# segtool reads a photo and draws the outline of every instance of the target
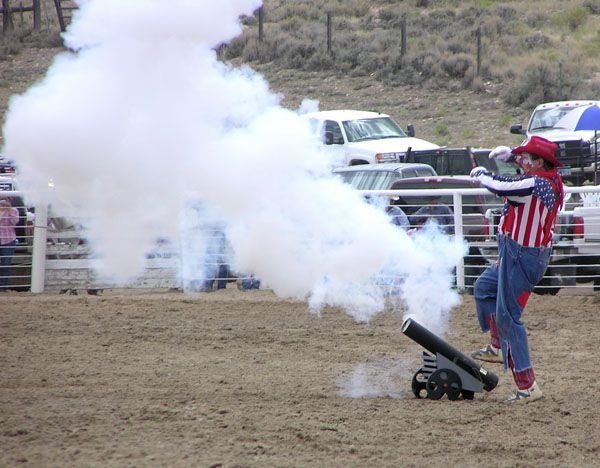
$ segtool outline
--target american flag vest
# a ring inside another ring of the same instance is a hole
[[[515,183],[511,191],[508,185],[501,193],[505,202],[498,228],[498,232],[505,235],[524,247],[550,247],[552,243],[558,212],[562,205],[564,198],[564,191],[562,181],[558,172],[554,171],[540,171],[514,179]]]

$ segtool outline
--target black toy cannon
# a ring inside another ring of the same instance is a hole
[[[462,395],[463,399],[473,399],[475,392],[490,391],[498,385],[498,376],[478,364],[448,344],[443,340],[412,319],[405,320],[402,326],[403,333],[433,354],[423,353],[423,367],[414,374],[412,382],[412,390],[417,398],[424,398],[424,391],[429,399],[437,400],[447,395],[449,400],[456,400]]]

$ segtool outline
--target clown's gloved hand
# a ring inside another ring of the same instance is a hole
[[[473,168],[470,173],[470,177],[476,178],[481,175],[488,172],[488,171],[485,167],[481,166],[480,166]]]
[[[489,157],[491,159],[497,159],[509,163],[515,162],[515,155],[512,153],[510,148],[506,146],[498,146],[490,152]]]

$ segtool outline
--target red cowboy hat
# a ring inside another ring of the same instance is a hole
[[[542,137],[536,136],[531,136],[524,144],[512,150],[512,154],[519,154],[526,153],[538,156],[551,163],[557,168],[563,165],[556,159],[556,150],[558,149],[558,145]]]

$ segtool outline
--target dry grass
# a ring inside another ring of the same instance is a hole
[[[549,0],[537,1],[534,9],[529,1],[498,2],[491,0],[457,1],[408,1],[404,2],[355,0],[344,2],[322,0],[289,2],[281,0],[265,0],[264,42],[259,44],[256,39],[258,26],[255,18],[245,20],[249,27],[242,36],[235,40],[224,56],[230,59],[241,58],[246,62],[269,63],[279,67],[315,71],[332,70],[353,76],[372,76],[386,82],[424,85],[434,89],[456,90],[461,88],[483,91],[482,81],[500,82],[506,90],[505,97],[509,104],[532,106],[542,95],[545,100],[595,96],[600,90],[600,81],[595,77],[600,71],[600,65],[596,59],[600,46],[600,12],[593,1],[574,2],[566,6],[561,2]],[[327,53],[326,18],[328,11],[333,15],[332,53]],[[407,25],[406,55],[401,56],[400,25],[404,17]],[[478,27],[481,31],[482,57],[477,75],[477,43],[475,32]],[[540,69],[544,79],[540,81]]]
[[[12,29],[6,31],[2,30],[0,36],[0,60],[5,60],[9,57],[18,53],[25,47],[47,48],[59,47],[62,43],[58,22],[56,9],[52,0],[42,0],[41,5],[41,27],[37,32],[33,28],[33,12],[27,12],[13,13],[12,18]],[[22,2],[18,5],[12,1],[11,6],[19,6],[21,3],[24,6],[30,6],[29,2]]]
[[[242,18],[247,30],[221,53],[222,58],[237,63],[246,62],[266,76],[274,90],[282,94],[284,106],[296,108],[303,98],[319,99],[322,108],[356,108],[375,109],[389,113],[403,124],[414,123],[419,136],[439,144],[488,146],[519,143],[520,139],[507,133],[511,123],[524,123],[533,106],[541,101],[559,98],[598,98],[600,89],[600,10],[597,0],[574,1],[567,5],[557,0],[537,0],[534,8],[530,1],[458,0],[265,0],[264,42],[258,43],[258,15]],[[46,50],[39,47],[57,47],[61,41],[53,0],[42,0],[42,31],[33,34],[31,16],[15,15],[15,32],[0,36],[0,111],[5,110],[8,96],[40,78],[41,68],[26,69],[29,55],[35,55],[35,63],[47,63],[60,48]],[[477,26],[481,26],[483,53],[480,76],[476,76],[476,41],[473,32]],[[333,13],[332,54],[326,52],[326,11]],[[400,23],[405,14],[407,22],[407,53],[401,57]],[[19,70],[19,77],[14,79],[12,70]]]

